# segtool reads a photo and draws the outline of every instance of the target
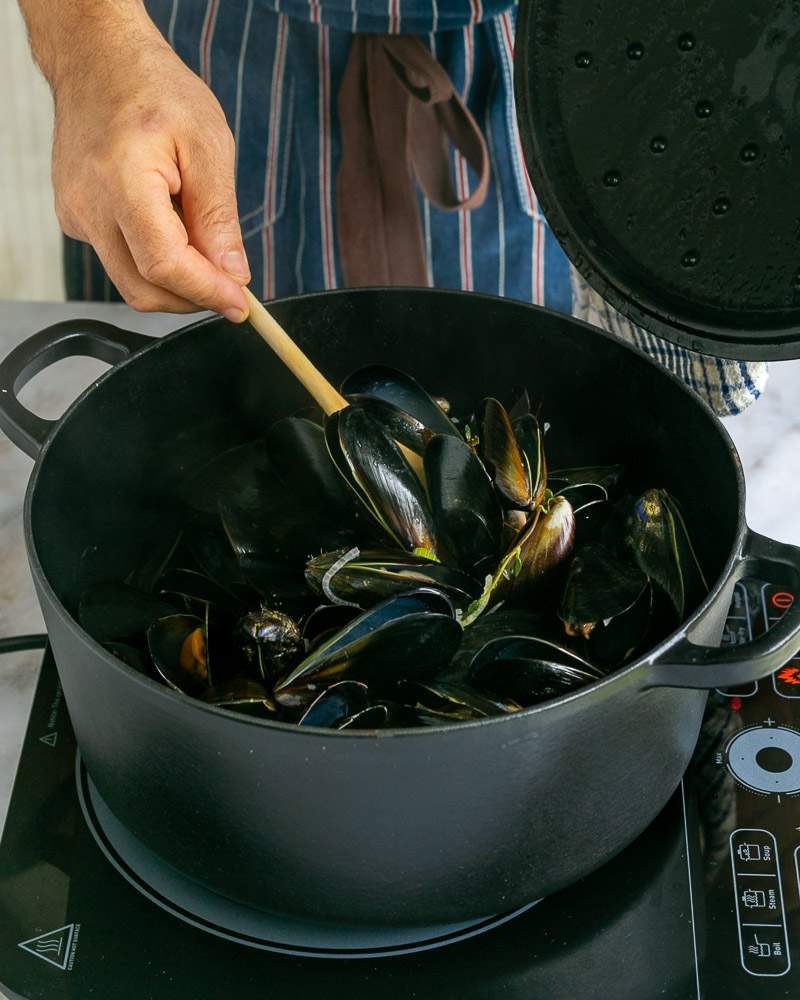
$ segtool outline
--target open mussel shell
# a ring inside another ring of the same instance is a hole
[[[531,413],[532,411],[530,397],[527,388],[523,386],[516,386],[512,388],[511,398],[511,402],[507,409],[512,424],[517,420]]]
[[[473,659],[468,672],[469,681],[480,689],[498,697],[511,698],[521,706],[528,707],[595,682],[604,675],[600,670],[570,651],[546,640],[521,636],[500,638],[489,642]]]
[[[336,635],[319,646],[274,686],[277,702],[290,707],[310,703],[322,689],[337,680],[350,679],[369,681],[376,679],[387,684],[402,678],[423,676],[450,660],[461,639],[461,628],[455,619],[452,605],[444,595],[431,589],[420,589],[390,599],[362,614]]]
[[[607,672],[626,664],[646,650],[661,637],[668,633],[674,622],[671,616],[674,612],[666,595],[659,591],[658,599],[649,581],[633,605],[609,621],[596,625],[581,648],[589,659]]]
[[[516,508],[529,509],[535,500],[527,461],[519,445],[508,413],[498,400],[490,397],[483,401],[479,417],[480,455],[496,487],[507,503]]]
[[[525,532],[518,545],[517,568],[512,577],[511,591],[522,589],[541,578],[550,571],[561,565],[571,553],[574,541],[575,523],[573,510],[569,502],[561,497],[556,497],[529,530]]]
[[[531,659],[552,662],[596,679],[604,676],[603,670],[560,643],[539,636],[527,635],[499,636],[489,641],[476,653],[470,664],[468,673],[481,670],[483,666],[496,660],[509,658],[520,659]]]
[[[166,571],[157,582],[156,590],[168,600],[180,599],[190,613],[202,613],[204,606],[208,605],[226,614],[237,617],[245,610],[238,599],[221,585],[203,574],[195,571],[178,567],[174,567]]]
[[[707,592],[708,588],[695,554],[682,516],[676,503],[666,490],[650,489],[634,501],[625,523],[625,542],[640,570],[661,587],[667,594],[675,607],[679,620],[683,620],[688,606],[693,606],[700,602]]]
[[[167,523],[156,537],[148,537],[144,555],[138,565],[125,579],[125,583],[144,592],[151,592],[155,587],[157,580],[162,576],[183,539],[183,531],[174,529]]]
[[[367,708],[369,704],[369,690],[366,684],[354,681],[341,681],[325,689],[311,704],[305,711],[297,723],[300,726],[312,726],[336,728]]]
[[[123,583],[113,582],[101,582],[85,590],[79,601],[77,616],[81,627],[98,642],[105,643],[141,637],[153,623],[164,617],[175,614],[178,608],[170,602]]]
[[[243,582],[244,578],[241,566],[225,532],[217,512],[212,520],[203,522],[196,520],[186,528],[180,552],[185,552],[193,567],[220,586],[228,590]]]
[[[542,429],[536,417],[531,413],[527,413],[513,421],[512,426],[520,450],[525,461],[531,497],[531,506],[538,504],[542,501],[547,485],[547,466]]]
[[[521,710],[521,706],[512,699],[490,697],[466,685],[433,680],[406,682],[398,686],[398,697],[415,711],[428,717],[427,722],[437,719],[444,721],[474,721],[479,719],[513,713]]]
[[[463,608],[480,595],[482,585],[472,577],[450,566],[400,551],[366,551],[362,553],[356,549],[349,552],[340,550],[315,557],[306,565],[306,579],[311,587],[329,600],[354,604],[365,609],[398,594],[421,587],[430,587],[446,594],[457,608]]]
[[[548,486],[554,493],[558,493],[565,487],[591,484],[601,487],[609,494],[613,494],[621,487],[625,472],[625,466],[617,464],[604,466],[588,466],[568,468],[554,470],[549,473]]]
[[[169,687],[188,695],[198,696],[212,686],[207,654],[205,622],[195,616],[178,614],[163,618],[151,625],[147,632],[148,647],[157,672]]]
[[[574,543],[575,521],[571,506],[565,498],[554,497],[546,509],[540,507],[531,517],[526,528],[503,557],[491,578],[487,580],[482,595],[467,611],[463,619],[463,625],[470,625],[492,604],[514,597],[518,598],[527,594],[530,589],[563,564],[570,554]]]
[[[466,443],[453,437],[438,435],[431,439],[424,453],[425,475],[436,527],[436,535],[447,551],[452,561],[463,569],[470,570],[488,560],[496,559],[501,551],[503,527],[503,513],[490,478],[482,463]]]
[[[202,702],[220,707],[243,706],[253,705],[262,707],[266,710],[265,714],[276,712],[276,707],[270,696],[266,687],[261,683],[251,678],[238,677],[216,686],[205,688],[196,695]]]
[[[387,706],[379,703],[368,707],[352,715],[337,726],[340,731],[349,730],[371,730],[385,728],[389,721],[389,711]]]
[[[425,489],[397,445],[382,426],[362,408],[355,404],[329,416],[326,420],[325,430],[329,453],[334,463],[366,508],[391,538],[404,550],[436,558],[437,550],[433,519]]]
[[[559,613],[569,635],[582,635],[586,638],[600,622],[605,624],[628,611],[639,599],[648,584],[648,578],[635,564],[620,558],[598,543],[589,543],[576,553],[570,566]]]
[[[436,676],[458,683],[465,674],[475,655],[491,640],[510,636],[536,636],[545,634],[548,626],[548,617],[539,610],[534,611],[529,608],[511,608],[500,605],[489,611],[464,630],[462,640],[447,670]],[[554,640],[560,637],[560,633],[554,631]]]
[[[339,632],[362,613],[362,609],[354,605],[341,603],[318,605],[307,617],[303,623],[302,633],[307,652],[309,652],[320,644]]]
[[[362,395],[355,395],[348,398],[350,405],[357,405],[383,426],[392,439],[418,454],[422,454],[428,442],[435,434],[422,421],[389,402],[378,398]]]
[[[566,485],[558,491],[558,495],[568,499],[576,515],[587,511],[597,505],[607,504],[609,496],[605,488],[597,484],[578,484],[574,485]]]
[[[385,366],[373,365],[358,370],[347,377],[341,385],[341,392],[346,398],[365,396],[385,401],[412,417],[431,434],[441,434],[459,437],[459,432],[433,397],[412,377],[400,371]]]

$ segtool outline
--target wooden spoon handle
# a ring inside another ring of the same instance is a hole
[[[249,321],[254,328],[307,390],[327,415],[343,409],[348,406],[348,402],[328,381],[306,356],[270,313],[248,288],[244,286],[243,290],[249,305]],[[426,483],[422,458],[398,441],[398,446],[409,464],[423,484]]]
[[[243,289],[249,305],[249,322],[267,343],[287,367],[304,386],[327,415],[339,411],[348,405],[347,401],[313,364],[259,300],[245,287]]]

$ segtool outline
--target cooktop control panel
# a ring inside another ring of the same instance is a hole
[[[735,921],[741,970],[752,979],[752,996],[770,995],[766,981],[789,975],[792,970],[792,949],[800,968],[800,834],[800,654],[770,676],[754,683],[714,692],[711,703],[718,711],[716,738],[709,750],[712,760],[706,764],[710,793],[700,810],[714,816],[715,836],[707,836],[702,849],[707,921]],[[722,644],[741,645],[759,636],[781,618],[795,600],[795,593],[751,579],[737,584]],[[728,840],[724,859],[721,855],[722,840]],[[710,832],[710,819],[705,825],[706,835]],[[697,773],[705,771],[701,762]]]

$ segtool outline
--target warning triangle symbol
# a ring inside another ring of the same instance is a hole
[[[66,970],[69,959],[76,924],[73,923],[19,943],[18,947],[52,965],[62,970]]]
[[[56,745],[58,734],[57,732],[52,732],[40,738],[40,742],[42,742],[51,747],[55,747]]]

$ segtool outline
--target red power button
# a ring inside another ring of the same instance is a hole
[[[773,594],[771,598],[771,602],[775,608],[782,610],[786,610],[791,607],[794,601],[794,595],[788,592],[780,591]]]

